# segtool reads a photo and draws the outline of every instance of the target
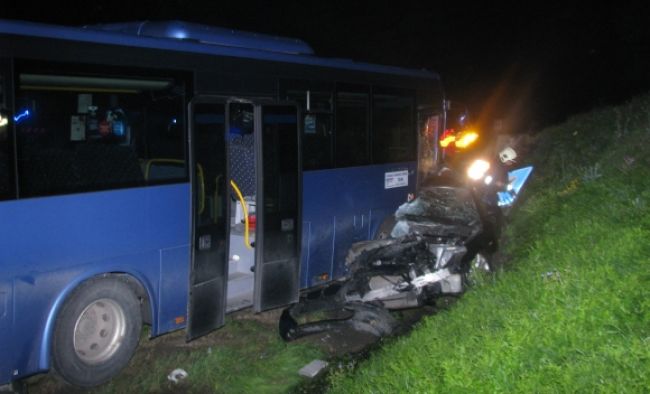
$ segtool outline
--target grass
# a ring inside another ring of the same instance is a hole
[[[523,202],[514,213],[507,232],[505,252],[510,261],[504,270],[484,277],[450,309],[424,320],[408,337],[398,338],[353,369],[336,371],[331,376],[331,393],[485,393],[508,392],[536,393],[593,392],[621,392],[642,393],[650,390],[650,96],[642,96],[620,107],[601,109],[569,119],[567,123],[542,131],[532,161],[537,166]]]
[[[308,346],[284,343],[280,338],[274,325],[271,330],[252,321],[244,322],[232,322],[231,330],[247,339],[247,343],[229,347],[212,348],[211,352],[193,359],[188,369],[189,373],[196,377],[191,383],[196,382],[197,392],[204,392],[213,390],[219,393],[282,393],[302,382],[302,378],[298,375],[297,371],[308,362],[321,355],[320,351]],[[201,386],[210,389],[204,391]]]
[[[150,346],[154,353],[140,352],[132,361],[126,372],[106,385],[100,387],[96,392],[101,393],[159,393],[163,392],[176,393],[284,393],[294,389],[304,381],[298,374],[298,370],[313,359],[322,357],[322,352],[313,346],[293,343],[287,344],[280,339],[276,327],[253,320],[228,319],[226,326],[217,332],[209,335],[219,335],[220,339],[211,340],[208,336],[200,346],[188,346],[181,342],[170,347],[160,343]],[[182,368],[188,373],[188,377],[177,384],[168,381],[167,376],[175,368]]]

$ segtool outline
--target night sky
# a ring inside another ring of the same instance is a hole
[[[549,2],[537,3],[521,2],[507,6],[486,2],[476,6],[469,2],[405,1],[305,1],[256,3],[240,1],[223,2],[194,0],[150,1],[128,1],[62,2],[45,5],[30,1],[4,3],[0,17],[72,25],[139,20],[174,19],[303,39],[309,43],[320,56],[350,58],[354,60],[433,70],[441,75],[448,98],[466,103],[476,123],[488,125],[498,118],[509,120],[513,132],[533,130],[561,121],[568,116],[597,106],[619,103],[633,96],[650,90],[650,5],[554,5]]]

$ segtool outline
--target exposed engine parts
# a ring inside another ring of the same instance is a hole
[[[382,240],[381,246],[373,245],[374,241],[355,245],[359,250],[354,251],[356,258],[349,263],[350,279],[342,288],[339,295],[344,302],[377,302],[388,309],[399,309],[419,306],[435,295],[463,292],[460,271],[462,260],[468,249],[461,245],[432,243],[428,237],[408,235],[397,239]]]
[[[351,246],[345,261],[349,273],[344,280],[322,290],[323,296],[318,298],[318,302],[301,302],[284,311],[280,324],[282,336],[287,340],[345,325],[379,336],[391,333],[396,324],[388,311],[421,306],[442,296],[463,293],[466,274],[472,269],[491,270],[490,256],[497,250],[497,242],[503,221],[503,209],[509,209],[533,170],[530,166],[508,172],[506,193],[492,187],[486,171],[469,181],[450,168],[444,167],[422,187],[417,198],[400,206],[393,217],[380,226],[376,240],[360,242]],[[349,312],[341,317],[299,325],[295,319],[305,313],[336,309]]]
[[[479,211],[469,190],[457,187],[437,186],[422,190],[418,198],[399,207],[395,213],[389,238],[356,243],[352,246],[346,258],[348,273],[345,282],[335,284],[336,289],[328,291],[316,301],[303,301],[284,311],[280,324],[281,334],[286,341],[306,335],[329,330],[344,325],[379,336],[391,333],[395,326],[394,320],[387,311],[421,306],[442,295],[458,294],[463,292],[463,274],[469,270],[470,262],[479,251],[483,227]],[[297,321],[302,314],[334,310],[349,311],[346,316],[298,325]]]

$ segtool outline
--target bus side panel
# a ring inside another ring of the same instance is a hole
[[[303,239],[308,239],[308,244],[303,244],[301,268],[301,288],[308,288],[330,280],[340,278],[346,274],[345,258],[352,243],[366,240],[372,237],[387,214],[392,214],[398,206],[406,202],[409,194],[415,192],[416,170],[416,163],[395,163],[360,167],[355,167],[303,172]]]
[[[0,284],[13,283],[14,297],[6,302],[14,305],[13,314],[6,317],[11,323],[11,335],[0,337],[0,349],[10,349],[1,355],[0,383],[32,374],[48,367],[51,335],[56,318],[56,309],[60,307],[74,287],[84,280],[104,272],[127,272],[139,279],[150,294],[154,321],[154,332],[159,332],[157,321],[157,306],[161,286],[166,288],[167,278],[160,279],[162,265],[176,261],[182,272],[187,272],[188,252],[183,262],[177,251],[174,258],[160,250],[176,248],[189,251],[189,186],[185,184],[173,185],[10,201],[0,204],[0,239],[4,242],[0,252]],[[179,281],[177,293],[186,297],[188,280]],[[165,298],[172,298],[168,291]]]
[[[8,380],[11,370],[11,357],[4,357],[1,355],[11,355],[11,340],[3,340],[3,338],[12,338],[12,326],[11,328],[13,313],[12,303],[13,287],[11,281],[2,279],[0,282],[0,383]]]
[[[154,336],[180,328],[185,326],[187,317],[189,274],[189,267],[190,245],[165,250],[161,251],[161,258],[160,267],[161,276],[158,309],[157,330],[152,332]]]
[[[152,317],[152,337],[177,329],[185,327],[187,310],[190,260],[190,184],[184,184],[152,189],[148,196],[148,206],[150,210],[150,236],[154,244],[153,247],[160,250],[160,285],[156,292],[159,307]]]

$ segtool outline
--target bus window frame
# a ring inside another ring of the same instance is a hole
[[[107,84],[113,81],[123,83],[127,81],[136,85],[126,90],[123,86],[75,86],[67,87],[56,86],[50,87],[38,86],[34,89],[25,89],[24,92],[35,91],[89,93],[97,92],[102,93],[131,94],[140,82],[144,91],[153,91],[146,86],[164,88],[159,91],[170,91],[177,90],[177,108],[179,112],[180,134],[177,138],[179,143],[183,144],[179,150],[183,157],[173,157],[183,162],[184,176],[165,179],[147,179],[142,171],[143,179],[99,185],[84,184],[77,190],[57,190],[25,194],[21,192],[20,149],[17,127],[13,126],[14,142],[14,179],[17,199],[54,196],[123,189],[128,188],[183,183],[189,183],[188,149],[187,106],[193,94],[193,77],[191,72],[159,68],[148,69],[138,66],[110,66],[79,62],[46,61],[23,58],[14,58],[12,73],[13,92],[14,104],[21,86],[21,76],[28,75],[45,80],[52,80],[69,79],[73,84],[84,80]],[[141,170],[148,160],[160,158],[158,157],[142,157],[142,153],[148,156],[151,148],[146,133],[143,129],[139,135],[141,142],[136,141],[136,136],[131,143],[134,155],[140,163]],[[142,143],[144,151],[139,154],[136,145]],[[144,108],[152,107],[149,102]]]
[[[0,136],[0,150],[5,148],[7,171],[8,177],[6,181],[8,186],[6,195],[0,194],[0,201],[16,200],[17,196],[17,154],[15,121],[12,119],[15,112],[13,105],[14,97],[13,64],[12,59],[5,57],[0,57],[0,84],[4,85],[0,87],[0,114],[6,118],[7,124],[1,127],[6,127],[6,131],[5,142]],[[3,148],[3,143],[7,145]]]

